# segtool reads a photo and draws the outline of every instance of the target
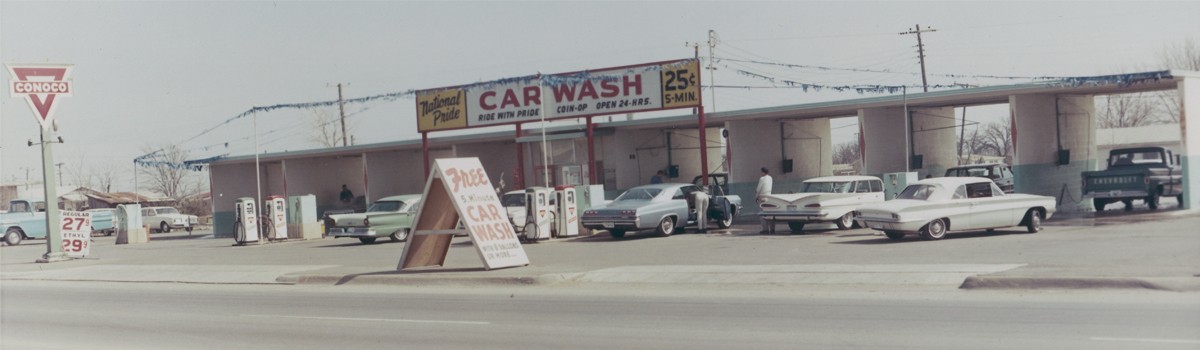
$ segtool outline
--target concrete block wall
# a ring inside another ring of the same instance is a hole
[[[756,183],[761,174],[760,167],[766,167],[774,177],[782,173],[782,167],[780,151],[780,141],[779,122],[772,120],[727,121],[726,128],[729,132],[728,144],[731,148],[732,156],[731,183]]]
[[[859,124],[864,135],[863,150],[864,161],[861,173],[866,174],[878,174],[900,172],[906,171],[907,157],[906,153],[908,140],[905,135],[906,125],[903,108],[874,108],[859,110]]]
[[[315,195],[317,204],[317,215],[321,216],[325,210],[340,206],[339,197],[342,184],[346,184],[351,191],[357,196],[364,195],[366,190],[363,158],[361,154],[352,156],[327,157],[285,160],[288,174],[288,187],[289,195],[300,195],[311,194]]]
[[[777,173],[773,172],[773,177],[777,180],[801,180],[815,177],[832,175],[832,159],[833,149],[829,117],[800,120],[791,120],[782,123],[783,128],[784,140],[781,159],[793,159],[793,172],[784,174],[781,168]]]
[[[669,131],[671,135],[671,162],[679,167],[679,176],[668,182],[681,182],[688,183],[695,177],[701,175],[700,147],[698,130],[692,129],[675,129]],[[717,172],[721,166],[724,149],[721,142],[720,128],[708,128],[706,133],[708,169],[710,173]]]
[[[507,190],[513,190],[515,185],[513,178],[517,163],[516,146],[514,141],[507,141],[503,142],[489,142],[454,145],[455,156],[464,158],[475,157],[479,158],[494,188],[499,186],[499,182],[503,178]]]
[[[659,129],[635,129],[631,130],[618,130],[612,135],[603,137],[602,148],[605,155],[604,168],[615,170],[617,189],[626,189],[647,183],[657,170],[666,171],[667,162],[665,137]]]
[[[1042,94],[1016,95],[1010,97],[1010,109],[1014,132],[1013,168],[1015,179],[1015,192],[1051,196],[1057,198],[1059,211],[1074,212],[1093,210],[1090,200],[1085,202],[1081,192],[1081,172],[1097,169],[1098,159],[1104,157],[1097,154],[1094,131],[1096,123],[1093,96],[1065,96]],[[1060,141],[1063,149],[1070,150],[1070,164],[1057,164]]]
[[[234,221],[234,204],[237,198],[244,197],[254,197],[256,193],[256,187],[254,182],[255,174],[255,168],[253,163],[238,163],[240,164],[214,165],[210,172],[212,177],[213,219],[214,237],[233,237],[232,229]]]
[[[912,123],[913,155],[923,155],[923,167],[915,169],[920,179],[928,176],[939,177],[945,174],[946,169],[957,165],[957,140],[959,135],[956,131],[955,109],[951,107],[931,108],[909,109],[912,116]]]
[[[375,201],[388,196],[419,193],[423,191],[425,178],[423,160],[423,156],[420,150],[399,150],[395,151],[373,152],[365,154],[367,162],[367,178],[368,192],[366,193],[368,201]]]

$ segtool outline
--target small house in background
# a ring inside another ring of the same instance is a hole
[[[131,192],[122,192],[98,193],[87,194],[87,208],[114,208],[118,205],[123,204],[132,204],[139,203],[144,206],[173,206],[176,201],[169,199],[155,199],[135,194]]]

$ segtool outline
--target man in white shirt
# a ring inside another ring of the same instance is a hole
[[[771,194],[773,185],[773,180],[769,173],[768,169],[765,167],[761,168],[762,175],[759,180],[756,187],[756,202],[761,205],[765,200],[764,196]],[[770,232],[768,225],[773,225],[773,223],[769,223],[765,218],[761,217],[760,218],[762,229],[759,234],[766,234]]]

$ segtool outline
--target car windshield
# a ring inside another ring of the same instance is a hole
[[[653,199],[663,190],[656,188],[635,188],[626,191],[618,197],[615,201],[647,200]]]
[[[398,211],[402,208],[404,203],[400,201],[379,201],[371,205],[367,212],[393,212]]]
[[[514,193],[503,195],[502,200],[502,205],[505,207],[524,207],[526,203],[526,197],[524,193]]]
[[[174,208],[161,208],[157,209],[157,214],[161,215],[172,214],[179,214],[179,212]]]
[[[852,182],[805,182],[801,193],[849,193],[852,187]]]
[[[1163,163],[1162,155],[1156,151],[1151,151],[1147,152],[1138,152],[1114,154],[1110,156],[1109,162],[1110,166],[1120,166],[1138,164],[1159,164]]]
[[[904,199],[927,200],[936,190],[938,186],[921,184],[914,184],[906,187],[895,199]]]

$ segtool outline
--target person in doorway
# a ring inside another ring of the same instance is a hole
[[[650,180],[650,184],[661,184],[663,181],[663,177],[665,176],[665,172],[661,170],[657,171],[656,175],[652,176]]]
[[[340,200],[344,203],[349,203],[353,200],[354,196],[350,189],[348,189],[347,185],[343,184],[342,189],[339,196]]]
[[[766,201],[765,196],[772,194],[773,180],[769,174],[769,170],[765,167],[761,167],[761,171],[762,175],[759,180],[756,187],[756,202],[760,204],[760,205]],[[774,223],[769,221],[764,217],[760,217],[762,229],[759,234],[768,234],[772,230],[770,230]]]
[[[696,212],[696,219],[698,228],[697,233],[707,233],[706,229],[707,225],[708,217],[707,213],[709,205],[709,195],[706,193],[707,189],[702,188],[702,189],[692,192],[693,202]]]

